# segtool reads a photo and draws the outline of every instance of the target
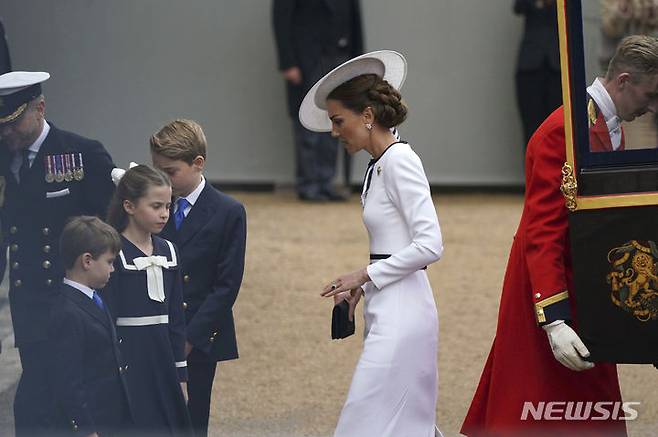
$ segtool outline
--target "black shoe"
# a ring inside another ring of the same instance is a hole
[[[323,194],[314,194],[298,193],[298,198],[303,201],[310,202],[317,202],[315,203],[330,201],[329,197]]]
[[[347,200],[346,196],[334,190],[327,190],[322,192],[322,196],[323,195],[327,197],[329,201],[336,202],[343,202]]]

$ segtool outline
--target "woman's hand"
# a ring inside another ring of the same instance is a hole
[[[340,276],[329,284],[324,287],[321,296],[326,297],[330,297],[342,292],[354,290],[360,287],[365,283],[370,281],[366,268]]]
[[[334,304],[337,304],[344,300],[348,302],[349,307],[348,314],[348,319],[353,322],[355,309],[364,292],[362,288],[360,287],[349,291],[342,292],[338,294],[334,295]]]

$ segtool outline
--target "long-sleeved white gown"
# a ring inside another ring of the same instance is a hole
[[[435,433],[435,414],[438,391],[437,378],[438,315],[431,287],[424,267],[438,260],[443,250],[441,231],[428,184],[420,159],[407,143],[399,142],[390,146],[378,160],[372,160],[367,172],[362,197],[364,209],[363,218],[369,234],[371,263],[367,268],[371,281],[364,286],[365,296],[364,300],[365,334],[364,347],[353,377],[348,396],[335,431],[335,437],[433,437]]]

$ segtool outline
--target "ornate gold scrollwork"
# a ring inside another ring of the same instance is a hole
[[[571,211],[575,211],[577,208],[576,196],[577,192],[577,183],[576,179],[573,174],[573,169],[571,165],[567,162],[565,162],[562,168],[562,181],[560,189],[565,199],[565,204],[567,208]]]

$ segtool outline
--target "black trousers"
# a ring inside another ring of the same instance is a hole
[[[188,367],[188,409],[196,437],[206,437],[208,434],[208,426],[211,400],[212,388],[217,366],[216,362],[211,361],[200,351],[193,349],[187,361]]]
[[[333,192],[332,182],[336,173],[336,167],[339,142],[328,133],[320,133],[307,130],[299,123],[298,113],[301,102],[309,89],[321,78],[327,73],[350,58],[349,54],[340,50],[334,53],[325,53],[318,58],[315,54],[309,57],[300,57],[303,83],[299,85],[293,85],[287,82],[288,96],[288,104],[293,124],[296,164],[296,186],[297,194],[301,196],[315,196]],[[351,161],[348,156],[344,173],[349,174]],[[312,58],[313,62],[309,63]]]
[[[530,138],[543,121],[556,109],[562,104],[562,93],[560,72],[551,69],[547,64],[541,69],[526,71],[517,71],[516,76],[516,85],[517,103],[523,126],[525,143],[524,144],[524,151]]]
[[[336,171],[336,164],[338,156],[338,140],[332,137],[330,133],[309,131],[302,126],[297,118],[293,121],[296,155],[296,186],[298,195],[315,196],[333,191],[332,184]]]
[[[28,437],[46,435],[52,430],[52,416],[55,405],[48,377],[49,366],[47,357],[50,352],[47,341],[25,344],[18,348],[22,367],[22,372],[16,392],[14,402],[15,437]]]

